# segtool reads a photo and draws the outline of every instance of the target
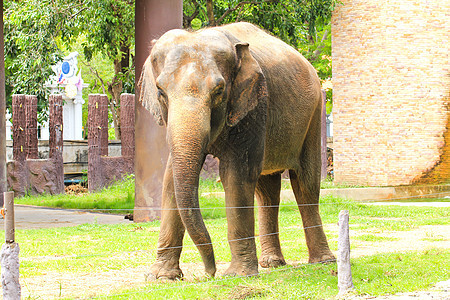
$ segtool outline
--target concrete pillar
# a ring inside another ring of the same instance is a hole
[[[168,0],[164,1],[156,0],[137,0],[135,7],[135,15],[136,33],[135,35],[136,45],[136,115],[135,132],[136,136],[135,147],[136,151],[135,164],[135,180],[136,184],[135,193],[135,205],[134,220],[138,222],[153,220],[160,216],[160,211],[156,210],[144,210],[139,208],[158,208],[161,206],[162,184],[165,166],[168,154],[168,148],[165,141],[165,128],[158,126],[151,115],[139,102],[139,92],[138,83],[143,65],[150,52],[151,41],[159,37],[168,30],[182,27],[183,0]]]
[[[83,128],[82,119],[82,106],[84,103],[84,101],[82,97],[82,91],[80,90],[79,89],[77,95],[73,101],[74,109],[74,139],[77,140],[83,140],[83,135],[82,126]],[[87,84],[83,84],[83,88],[87,87],[88,85]]]

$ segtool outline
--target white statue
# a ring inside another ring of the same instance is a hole
[[[84,101],[82,97],[82,89],[89,85],[83,83],[81,76],[81,68],[78,70],[77,61],[78,52],[72,52],[61,61],[52,67],[55,75],[51,76],[49,82],[50,83],[45,86],[49,88],[51,93],[59,93],[63,95],[64,102],[63,111],[63,135],[65,140],[79,140],[83,139],[82,134],[82,105]]]

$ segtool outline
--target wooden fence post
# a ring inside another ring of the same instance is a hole
[[[63,154],[63,100],[61,94],[54,94],[49,96],[49,160],[52,160],[55,166],[55,176],[56,180],[55,184],[56,188],[55,189],[56,193],[64,193],[64,177]]]
[[[12,111],[13,127],[13,156],[14,160],[19,161],[24,161],[26,158],[26,137],[25,133],[26,123],[26,118],[25,95],[13,95],[12,97],[13,113]]]
[[[38,159],[38,149],[37,126],[37,96],[31,95],[25,95],[26,107],[26,142],[27,148],[26,150],[27,158],[32,159]]]
[[[4,192],[4,202],[5,206],[4,210],[5,220],[5,243],[2,247],[1,252],[1,278],[3,293],[3,299],[8,300],[15,300],[21,298],[21,289],[19,279],[19,253],[20,249],[18,244],[15,241],[14,203],[14,192]]]
[[[349,228],[349,210],[342,210],[339,214],[339,222],[338,245],[338,256],[337,260],[338,270],[338,281],[339,295],[342,295],[346,293],[350,290],[354,288],[352,280],[351,268],[350,261],[350,251]]]
[[[91,192],[102,188],[104,184],[103,179],[103,174],[101,156],[108,156],[108,120],[107,99],[107,95],[92,94],[88,96],[88,125],[87,123],[88,131],[88,187]]]
[[[134,157],[135,153],[135,132],[134,128],[135,124],[135,94],[121,94],[121,106],[120,110],[121,128],[121,153],[123,157]]]
[[[56,156],[62,155],[63,147],[63,105],[62,94],[53,94],[49,96],[49,158]]]

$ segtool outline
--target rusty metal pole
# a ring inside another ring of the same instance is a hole
[[[2,10],[0,14],[0,122],[1,126],[0,127],[0,206],[3,206],[3,192],[5,192],[7,188],[6,160],[6,110],[5,87],[5,75],[4,52],[4,46],[3,23],[3,0],[0,0]]]
[[[138,222],[153,220],[160,217],[160,211],[150,209],[153,208],[160,208],[161,204],[162,188],[163,177],[168,154],[168,148],[165,140],[165,128],[158,126],[151,115],[139,102],[139,92],[138,83],[143,65],[151,50],[151,41],[158,38],[168,30],[182,27],[183,0],[168,0],[164,1],[156,0],[136,0],[135,9],[135,22],[136,30],[135,37],[136,43],[135,47],[136,51],[136,100],[135,147],[136,151],[135,162],[135,205],[134,220]]]

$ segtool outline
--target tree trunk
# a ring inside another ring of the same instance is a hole
[[[120,125],[121,127],[120,114],[120,96],[122,92],[123,88],[123,75],[128,71],[130,63],[130,48],[123,42],[120,49],[121,53],[121,58],[114,61],[114,69],[115,75],[111,82],[108,86],[108,90],[112,97],[110,104],[109,102],[112,115],[114,126],[116,139],[119,140],[121,139],[121,132]]]
[[[208,21],[209,21],[209,26],[215,26],[214,10],[213,9],[214,5],[212,0],[206,0],[206,5]]]

